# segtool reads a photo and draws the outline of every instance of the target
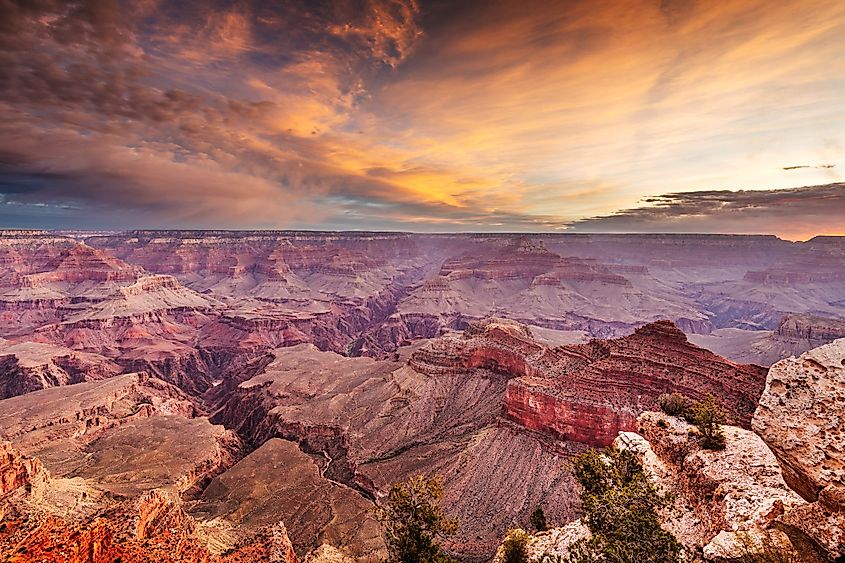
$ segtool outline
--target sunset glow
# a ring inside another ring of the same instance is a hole
[[[835,0],[807,3],[773,0],[696,1],[672,0],[510,2],[426,2],[422,0],[362,0],[358,2],[146,2],[73,2],[3,3],[0,51],[0,220],[6,227],[69,228],[169,227],[523,231],[702,232],[771,233],[801,240],[819,234],[845,234],[845,114],[845,3]]]

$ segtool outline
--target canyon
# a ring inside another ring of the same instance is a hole
[[[569,459],[586,448],[611,446],[620,434],[643,432],[643,412],[655,410],[660,394],[678,392],[698,400],[712,394],[741,434],[760,427],[758,401],[774,388],[768,366],[845,336],[845,238],[821,237],[797,244],[766,236],[688,235],[442,234],[251,231],[137,231],[112,233],[5,231],[0,234],[0,472],[1,552],[17,561],[262,561],[381,560],[387,552],[372,507],[393,483],[417,473],[442,475],[447,511],[460,521],[460,531],[445,547],[462,561],[489,561],[505,531],[542,505],[551,521],[563,524],[577,519],[581,507]],[[807,504],[828,498],[815,481],[799,494]],[[783,476],[791,486],[805,478],[797,471]],[[797,454],[772,446],[778,461]],[[657,435],[645,435],[658,451]]]

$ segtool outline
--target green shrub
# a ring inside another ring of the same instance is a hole
[[[441,549],[439,541],[455,533],[458,527],[457,521],[448,517],[438,503],[443,494],[442,481],[439,477],[429,478],[420,475],[409,477],[406,481],[392,485],[384,503],[377,506],[375,510],[377,517],[385,528],[385,541],[388,551],[387,563],[442,563],[455,561]]]
[[[720,425],[726,424],[728,420],[726,415],[716,403],[712,395],[708,395],[706,399],[693,403],[687,411],[687,420],[696,426],[701,444],[703,448],[711,450],[723,450],[725,447],[725,437]]]
[[[541,506],[537,506],[531,515],[530,519],[531,523],[535,530],[542,532],[547,530],[548,526],[546,518],[543,510]]]
[[[689,403],[688,399],[683,395],[679,393],[669,393],[667,394],[663,394],[658,397],[658,400],[661,410],[665,413],[671,416],[684,416],[688,407]]]
[[[574,458],[574,473],[582,488],[581,499],[584,514],[582,520],[591,533],[591,537],[577,541],[570,548],[569,563],[676,563],[681,560],[683,553],[682,547],[673,535],[661,528],[658,510],[669,507],[671,499],[657,490],[639,461],[632,452],[609,449],[602,452],[592,449]]]
[[[509,529],[502,544],[503,550],[503,563],[528,563],[527,545],[529,536],[525,530],[520,528]]]

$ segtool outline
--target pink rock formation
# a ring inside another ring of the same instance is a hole
[[[742,557],[748,548],[746,544],[772,534],[778,535],[777,522],[784,513],[803,507],[806,503],[786,484],[775,457],[755,432],[731,426],[722,427],[726,440],[726,448],[720,451],[703,450],[693,436],[694,428],[681,419],[654,412],[645,412],[637,418],[638,433],[622,432],[614,442],[614,447],[631,450],[639,456],[645,467],[665,491],[675,496],[675,506],[666,512],[666,527],[689,549],[702,549],[707,560],[735,560]]]
[[[512,331],[505,332],[498,328],[487,329],[484,333],[488,340],[502,343],[509,353],[503,355],[496,346],[488,345],[459,357],[468,357],[472,368],[487,362],[515,377],[509,381],[504,400],[504,416],[528,428],[571,440],[602,446],[609,445],[620,430],[633,430],[638,413],[653,407],[661,393],[680,392],[697,399],[713,393],[740,423],[747,426],[763,386],[766,370],[758,366],[735,364],[688,343],[686,336],[670,322],[656,322],[637,330],[633,335],[619,339],[548,349],[536,344],[525,334],[515,337]]]

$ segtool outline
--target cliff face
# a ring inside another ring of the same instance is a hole
[[[654,412],[646,412],[639,416],[637,423],[639,433],[622,432],[614,443],[614,447],[633,450],[663,489],[676,495],[675,506],[666,512],[665,526],[688,548],[701,549],[707,560],[736,560],[741,558],[749,544],[768,536],[788,545],[788,541],[776,528],[776,523],[783,514],[807,504],[786,485],[776,459],[759,436],[750,431],[730,426],[723,427],[726,439],[726,449],[719,451],[702,450],[691,433],[694,429],[681,419]]]
[[[47,482],[49,478],[48,474],[39,460],[22,455],[10,442],[3,442],[0,446],[0,497],[24,487],[30,491]]]
[[[788,483],[810,503],[807,507],[788,516],[784,522],[805,533],[828,551],[832,558],[845,554],[845,450],[845,436],[842,421],[845,416],[845,338],[804,353],[799,357],[782,360],[771,367],[767,378],[766,387],[754,417],[753,426],[775,453],[783,468]]]
[[[808,315],[788,315],[781,322],[775,332],[780,337],[795,340],[806,340],[818,346],[840,338],[845,338],[845,321]]]
[[[678,391],[697,400],[713,394],[740,424],[748,426],[757,399],[762,391],[766,370],[759,366],[735,364],[689,343],[684,334],[670,322],[656,322],[639,329],[631,336],[614,340],[594,341],[585,345],[564,346],[541,354],[541,361],[534,361],[528,377],[518,371],[508,385],[504,401],[504,413],[506,417],[528,428],[549,433],[555,436],[599,446],[609,445],[620,430],[634,430],[637,414],[654,407],[660,394]]]
[[[4,433],[11,433],[27,450],[43,452],[55,470],[51,476],[39,459],[25,454],[8,442],[0,443],[0,516],[3,520],[3,532],[0,536],[0,555],[22,562],[101,563],[162,561],[168,563],[204,563],[281,561],[295,563],[297,559],[283,523],[270,524],[224,542],[226,555],[211,538],[233,536],[232,532],[218,526],[205,529],[184,511],[180,497],[196,483],[232,464],[231,449],[240,447],[234,436],[209,434],[207,423],[165,414],[155,408],[168,409],[167,402],[148,401],[144,417],[122,414],[126,398],[123,392],[135,393],[132,382],[122,388],[109,381],[103,389],[89,389],[80,397],[62,397],[59,409],[43,392],[33,393],[34,402],[20,410],[12,404],[10,418],[2,421]],[[100,427],[96,437],[86,433],[91,427],[85,413],[97,415]],[[151,427],[152,443],[144,439],[148,421],[164,422]],[[77,402],[86,408],[68,417]],[[46,394],[67,393],[64,388],[46,390]],[[84,444],[82,451],[74,452],[73,442]],[[116,414],[110,426],[103,423]],[[55,459],[56,448],[63,459]],[[7,401],[24,401],[28,396]],[[69,432],[81,428],[84,432]]]
[[[0,339],[0,398],[7,398],[50,387],[108,378],[121,372],[121,367],[114,362],[100,355],[76,351],[60,346],[36,342],[27,342],[15,344]]]

